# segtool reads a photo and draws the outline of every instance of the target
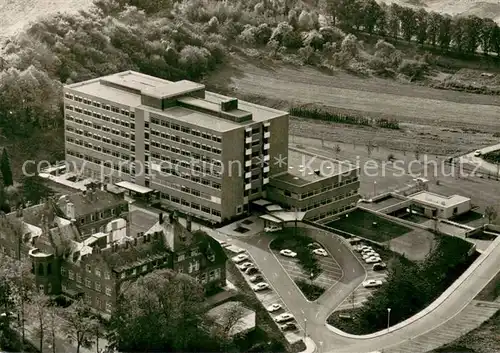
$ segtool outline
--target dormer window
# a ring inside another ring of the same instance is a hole
[[[210,244],[207,249],[207,258],[210,262],[214,262],[215,260],[215,254],[213,250],[210,246]]]

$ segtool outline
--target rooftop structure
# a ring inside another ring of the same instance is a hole
[[[424,203],[427,203],[436,207],[437,208],[450,207],[454,207],[465,202],[470,202],[470,198],[458,195],[446,196],[441,195],[433,193],[427,191],[423,191],[409,196],[410,199]]]
[[[286,173],[274,177],[280,181],[299,186],[311,183],[345,173],[356,168],[348,162],[329,159],[302,153],[294,150],[289,150],[286,162],[288,170]]]

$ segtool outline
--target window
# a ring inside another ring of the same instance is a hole
[[[142,271],[145,272],[147,271],[148,267],[147,265],[143,265],[142,267]]]
[[[105,293],[107,296],[111,296],[112,295],[111,292],[111,287],[106,287],[105,292]]]
[[[106,305],[106,310],[107,312],[111,312],[112,310],[112,306],[110,302],[107,302]]]
[[[82,283],[82,278],[80,274],[77,274],[76,276],[76,280],[78,283]]]
[[[60,271],[61,272],[61,276],[65,277],[67,273],[67,272],[65,268],[61,268]]]
[[[184,254],[180,254],[179,256],[178,254],[178,257],[177,261],[179,262],[184,260],[185,259],[185,255]]]
[[[92,288],[92,284],[91,280],[87,278],[85,281],[85,284],[88,288]]]
[[[102,302],[100,298],[96,298],[96,306],[100,309],[102,305]]]
[[[74,272],[70,270],[68,273],[68,276],[70,280],[74,280]]]
[[[123,279],[126,277],[126,273],[124,272],[123,271],[120,275],[120,278]]]
[[[214,279],[215,275],[215,271],[213,270],[212,269],[209,273],[209,281],[212,281]]]
[[[40,284],[39,286],[39,290],[40,292],[44,292],[45,290],[45,288],[43,284]]]
[[[110,277],[110,272],[108,271],[106,271],[104,275],[104,278],[107,280],[109,280],[111,276]]]
[[[92,271],[91,265],[86,265],[87,272],[91,273]]]
[[[101,290],[101,284],[97,282],[95,282],[95,290],[100,292]]]

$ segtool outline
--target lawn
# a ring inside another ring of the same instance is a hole
[[[355,209],[355,210],[335,221],[333,221],[327,224],[328,227],[339,229],[354,235],[379,242],[384,242],[396,238],[409,232],[413,229],[403,226],[388,220],[377,215],[360,209]]]

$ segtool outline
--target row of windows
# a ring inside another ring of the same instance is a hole
[[[131,160],[131,156],[127,154],[116,151],[105,147],[101,147],[100,145],[90,143],[86,141],[82,140],[76,139],[70,136],[66,136],[66,142],[71,143],[91,149],[92,149],[99,152],[110,155],[117,158],[120,158],[127,161]],[[118,145],[114,143],[112,143],[113,146],[125,148],[122,144]],[[74,133],[80,134],[78,132],[74,131]]]
[[[84,282],[86,287],[94,290],[98,292],[102,292],[102,286],[100,282],[98,281],[93,281],[89,278],[85,278],[85,281],[83,278],[81,274],[80,273],[76,273],[71,270],[66,271],[66,269],[65,268],[61,268],[61,274],[62,278],[67,276],[70,280],[76,280],[76,282],[82,284]],[[109,285],[104,288],[104,291],[107,296],[111,296],[112,294],[112,289]],[[109,279],[110,277],[105,276],[105,279]]]
[[[351,190],[350,192],[321,200],[311,204],[305,207],[300,208],[299,211],[303,212],[308,211],[312,209],[318,208],[328,204],[332,203],[348,198],[357,194],[357,190]]]
[[[188,127],[182,126],[178,124],[169,122],[158,118],[151,117],[150,121],[153,124],[162,126],[176,131],[180,131],[187,134],[192,134],[193,136],[197,136],[202,138],[220,143],[222,142],[222,138],[216,135],[212,135],[208,133],[197,130],[192,129]],[[156,130],[151,130],[152,134]]]
[[[327,212],[323,213],[311,219],[311,221],[315,222],[316,221],[329,217],[356,207],[356,203],[355,202],[345,206],[338,209],[331,210]]]
[[[214,209],[210,209],[209,207],[197,204],[197,203],[187,201],[183,199],[179,198],[175,196],[171,196],[167,194],[162,192],[161,194],[161,198],[180,205],[191,208],[191,209],[203,212],[207,214],[211,214],[217,217],[221,217],[221,212],[218,210]]]
[[[198,278],[199,281],[204,284],[208,282],[208,281],[212,281],[220,278],[221,276],[221,270],[222,269],[219,268],[209,271],[208,278],[206,273],[201,274]]]
[[[222,152],[221,148],[211,146],[206,144],[201,144],[195,140],[191,140],[184,138],[180,138],[179,136],[166,133],[161,133],[160,131],[152,130],[151,135],[158,136],[165,139],[171,140],[175,142],[180,143],[187,146],[191,146],[198,149],[216,154],[221,154]],[[160,141],[155,143],[159,145],[163,145]],[[151,144],[153,145],[154,140]]]
[[[135,118],[135,114],[134,113],[124,109],[121,109],[117,107],[107,104],[103,104],[99,102],[95,101],[82,97],[77,96],[69,93],[65,93],[65,98],[68,99],[73,100],[77,102],[103,109],[114,112],[114,113],[121,114],[126,116],[130,116],[131,118]]]
[[[218,171],[214,170],[213,165],[210,165],[212,168],[205,168],[205,161],[201,165],[196,162],[192,164],[186,160],[173,159],[168,156],[162,155],[156,152],[152,152],[151,154],[152,158],[161,159],[162,162],[156,161],[161,167],[163,162],[168,162],[171,166],[178,165],[185,168],[199,172],[201,172],[206,175],[210,175],[219,178],[223,175]],[[161,168],[161,172],[167,173],[168,171],[165,166]],[[186,155],[182,153],[182,149],[179,154],[184,156]]]
[[[291,193],[292,192],[285,190],[283,195],[297,199],[305,199],[319,194],[324,193],[345,185],[358,181],[358,177],[352,177],[352,178],[341,181],[341,182],[326,186],[325,187],[312,190],[306,193],[299,194]]]
[[[88,120],[84,120],[80,118],[69,115],[66,115],[66,120],[74,122],[91,128],[116,135],[121,136],[128,139],[130,138],[133,142],[135,139],[135,135],[122,130],[111,128],[105,125],[100,125]]]
[[[196,197],[211,201],[212,202],[221,203],[220,198],[215,197],[212,195],[192,188],[165,180],[160,180],[156,179],[155,182],[162,185],[174,190],[176,190],[185,193],[190,194]],[[181,203],[180,199],[179,201],[175,203]],[[182,205],[188,205],[189,203],[185,204]]]
[[[112,312],[112,307],[113,309],[112,303],[108,301],[103,302],[101,298],[96,296],[95,301],[95,305],[93,305],[93,296],[88,293],[85,293],[84,298],[84,302],[89,306],[93,306],[99,309],[100,310],[105,310],[108,312]],[[63,291],[67,291],[67,290],[64,285]],[[104,306],[103,308],[103,304],[105,304]]]
[[[173,175],[192,182],[219,190],[221,190],[221,184],[213,181],[196,176],[191,173],[186,173],[178,172],[177,170],[164,167],[165,168],[161,168],[161,172],[167,174]],[[201,173],[201,170],[197,170],[200,171]]]
[[[127,165],[125,165],[122,163],[112,163],[109,161],[103,161],[95,157],[89,156],[80,152],[71,150],[72,149],[66,149],[66,154],[77,158],[84,159],[84,160],[89,162],[94,163],[100,166],[103,165],[109,168],[128,174],[135,174],[135,171],[130,169]],[[146,172],[148,172],[147,169]]]

